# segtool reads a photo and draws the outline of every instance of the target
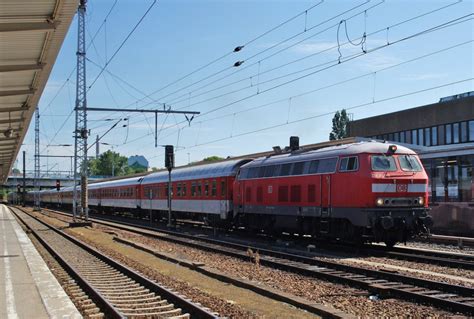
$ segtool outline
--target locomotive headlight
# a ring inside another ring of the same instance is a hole
[[[384,202],[383,198],[377,198],[376,203],[377,206],[383,206]]]
[[[424,203],[424,198],[423,197],[419,197],[418,200],[419,205],[422,206]]]

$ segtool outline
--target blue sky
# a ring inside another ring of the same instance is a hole
[[[328,140],[332,115],[338,109],[347,108],[355,120],[362,118],[436,102],[442,97],[474,90],[473,37],[473,1],[334,1],[271,1],[243,0],[239,1],[159,0],[88,92],[88,106],[95,107],[156,109],[165,104],[176,110],[191,110],[202,112],[188,126],[183,115],[159,115],[159,144],[177,145],[176,162],[180,165],[214,155],[225,157],[267,150],[276,145],[286,146],[290,135],[299,135],[302,145]],[[75,74],[67,81],[75,65],[77,21],[73,21],[39,104],[41,116],[41,150],[46,155],[73,155],[73,147],[45,146],[61,144],[73,144],[74,115],[70,116],[75,101]],[[97,65],[104,65],[145,12],[153,1],[118,0],[105,24],[103,20],[115,1],[110,0],[89,1],[87,11],[87,44],[101,27],[88,51],[87,78],[90,85],[100,71]],[[101,152],[110,148],[124,155],[144,155],[152,166],[163,167],[163,148],[154,148],[154,115],[107,112],[90,112],[91,143],[120,119],[127,118],[102,139]],[[228,53],[305,10],[300,16],[250,43],[237,53],[233,53],[174,84],[168,85],[195,70]],[[33,121],[22,148],[27,151],[27,170],[33,167],[34,135]],[[70,170],[70,160],[42,159],[42,170]],[[418,33],[468,15],[456,24],[424,34]],[[365,31],[367,35],[363,46],[357,45]],[[240,67],[232,67],[236,61],[245,61]]]

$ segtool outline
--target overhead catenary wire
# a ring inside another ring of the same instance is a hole
[[[370,2],[370,0],[366,0],[366,1],[353,7],[343,12],[333,16],[309,28],[303,32],[299,32],[271,46],[260,51],[245,59],[246,62],[264,53],[289,41],[306,32],[324,24],[344,14],[354,10]],[[158,98],[154,101],[161,100],[188,88],[200,83],[224,72],[228,70],[236,70],[232,72],[232,74],[223,76],[221,79],[226,78],[234,74],[242,71],[250,67],[259,63],[258,61],[250,65],[240,68],[240,67],[236,69],[232,66],[228,66],[213,73],[197,80],[179,89]],[[384,2],[384,0],[372,6],[368,9],[374,8]],[[149,94],[149,96],[156,94],[164,88],[162,88]],[[148,103],[141,107],[149,105],[151,103]],[[268,59],[266,58],[259,60],[262,61]],[[211,82],[215,83],[216,81]]]
[[[392,28],[400,25],[414,20],[421,17],[440,11],[449,7],[457,4],[460,1],[456,1],[442,6],[429,11],[410,18],[408,19],[403,20],[397,23],[390,26]],[[358,14],[364,13],[365,15],[366,11],[366,10],[359,12]],[[379,30],[376,31],[369,34],[374,34],[378,32],[382,32]],[[296,61],[292,61],[288,63],[287,64],[298,62]],[[191,106],[190,102],[189,104],[188,102],[188,107]],[[302,57],[304,58],[298,59],[301,60],[307,57]],[[246,80],[247,79],[242,79],[242,81]],[[347,21],[350,18],[346,18]],[[384,29],[381,31],[385,31],[385,27]],[[169,129],[171,127],[169,127],[165,129]],[[314,53],[313,56],[315,55]]]
[[[410,22],[414,20],[425,16],[445,9],[451,6],[455,5],[459,3],[459,0],[442,6],[421,14],[415,16],[401,21],[396,23],[389,26],[389,28],[393,28],[406,23]],[[309,57],[314,56],[323,52],[326,52],[332,49],[337,47],[337,45],[333,46],[333,47],[314,53],[309,56],[285,63],[280,67],[288,65],[292,63],[298,62]],[[370,33],[367,35],[373,35],[385,31],[387,27],[380,29]],[[348,20],[355,16],[367,12],[365,10],[345,19]],[[268,72],[275,69],[279,68],[278,66],[274,68],[263,72]],[[248,80],[248,78],[240,80],[239,82]],[[188,103],[188,106],[196,105],[196,103],[192,104]],[[331,27],[336,27],[339,23],[336,24]],[[218,79],[222,80],[223,78]],[[377,5],[381,3],[375,4]],[[236,92],[231,92],[234,93]],[[181,109],[183,108],[178,108]]]
[[[157,0],[153,0],[152,4],[151,4],[135,25],[127,35],[122,41],[118,47],[114,52],[110,58],[106,61],[104,66],[103,67],[88,87],[87,91],[89,91],[94,85],[98,79],[102,74],[115,57],[120,51],[128,40],[151,10],[157,2]]]
[[[281,123],[245,132],[208,141],[189,146],[182,146],[181,150],[176,150],[176,152],[184,150],[187,150],[223,141],[257,133],[289,125],[295,124],[314,119],[327,116],[330,116],[334,114],[335,110],[334,110],[320,114],[297,119],[287,122],[285,121]],[[470,81],[474,81],[473,77],[464,79],[443,84],[419,90],[404,93],[376,100],[372,100],[368,102],[354,105],[346,106],[340,106],[346,110],[352,110],[385,102],[409,96],[418,94],[443,88],[463,83]],[[151,159],[164,155],[164,153],[150,158]]]
[[[340,54],[340,47],[350,43],[349,40],[343,43],[338,43],[335,45],[321,50],[311,54],[282,64],[263,71],[259,73],[260,75],[265,74],[304,60],[326,52],[328,52],[336,48]],[[410,18],[392,25],[388,26],[388,28],[393,28],[408,22],[412,21],[417,18],[423,17],[430,13],[438,12],[442,9],[448,6],[443,6],[442,8],[438,8],[429,12],[421,14],[415,17]],[[194,95],[194,98],[216,90],[224,88],[228,86],[246,81],[250,78],[248,77],[226,84],[214,89],[210,90],[198,95]],[[355,41],[360,40],[369,36],[372,36],[385,31],[387,27],[385,27],[369,33],[364,36],[354,39]],[[207,102],[215,98],[209,98],[192,104],[188,102],[188,107]],[[176,101],[170,101],[165,103],[175,105],[184,101],[184,99]],[[236,92],[253,87],[250,85],[245,87],[238,90],[233,91],[228,94],[236,93]],[[327,29],[341,25],[338,23]],[[221,97],[227,95],[227,94],[222,94],[217,97]],[[457,2],[447,5],[450,6],[455,4],[459,2]],[[257,76],[254,74],[249,77]],[[309,67],[307,70],[311,69],[313,67]],[[184,107],[177,109],[183,109]],[[350,19],[349,17],[346,21]],[[221,78],[219,81],[223,80]],[[305,69],[300,70],[304,71]],[[292,73],[289,73],[290,76]],[[277,79],[282,78],[278,77]]]
[[[261,34],[249,40],[242,45],[238,46],[232,50],[226,53],[219,57],[214,59],[190,72],[158,89],[147,95],[141,100],[148,98],[157,93],[175,84],[180,82],[185,79],[201,71],[233,54],[233,53],[240,52],[244,47],[249,45],[259,39],[287,24],[303,14],[307,14],[307,13],[323,3],[325,1],[322,0],[317,3],[311,6],[303,11],[284,21],[275,26]],[[221,74],[221,71],[217,72]]]
[[[356,55],[345,59],[341,62],[344,63],[350,61],[363,55],[369,54],[378,50],[398,43],[418,36],[432,32],[461,23],[472,20],[472,14],[466,15],[435,26],[397,40],[389,44],[382,45],[376,48],[367,51],[367,53],[360,53]],[[216,111],[235,104],[244,100],[246,100],[256,95],[257,94],[253,94],[240,99],[226,104],[213,109],[207,112],[202,113],[202,115],[206,115]],[[268,89],[265,91],[269,91],[300,79],[317,73],[324,70],[318,70],[308,74],[275,86]],[[335,67],[340,64],[336,62],[336,63],[324,69],[325,70],[329,68]],[[173,128],[177,126],[171,126],[165,129]],[[180,124],[184,124],[183,120]],[[148,135],[145,135],[139,138],[141,138]],[[128,141],[133,142],[134,140]],[[469,17],[471,18],[465,19]]]
[[[314,71],[271,87],[260,91],[259,94],[265,93],[280,87],[307,77],[334,67],[340,64],[345,63],[359,57],[379,50],[395,44],[401,42],[408,40],[415,37],[435,31],[447,27],[471,20],[473,18],[465,19],[474,15],[473,13],[463,16],[424,30],[403,38],[396,40],[389,44],[384,44],[369,50],[365,53],[361,52],[347,57],[341,60],[338,59],[334,60],[334,63],[321,69]],[[212,109],[197,116],[198,118],[217,111],[248,99],[257,95],[258,94],[254,93],[247,96]]]

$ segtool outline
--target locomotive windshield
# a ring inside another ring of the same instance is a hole
[[[377,155],[373,155],[372,157],[371,155],[371,166],[373,171],[396,171],[397,169],[394,157],[392,156]]]
[[[397,158],[399,159],[400,166],[403,171],[422,171],[422,168],[419,162],[415,156],[411,155],[401,155]]]

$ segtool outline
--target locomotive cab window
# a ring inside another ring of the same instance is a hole
[[[422,171],[422,169],[421,165],[415,156],[411,155],[399,155],[398,158],[400,165],[401,169],[404,171]]]
[[[355,155],[354,157],[348,157],[342,158],[340,162],[339,171],[344,172],[350,171],[354,171],[358,170],[358,159]]]
[[[395,160],[393,156],[378,155],[372,155],[371,158],[371,166],[373,171],[396,171],[397,169],[395,162]]]

